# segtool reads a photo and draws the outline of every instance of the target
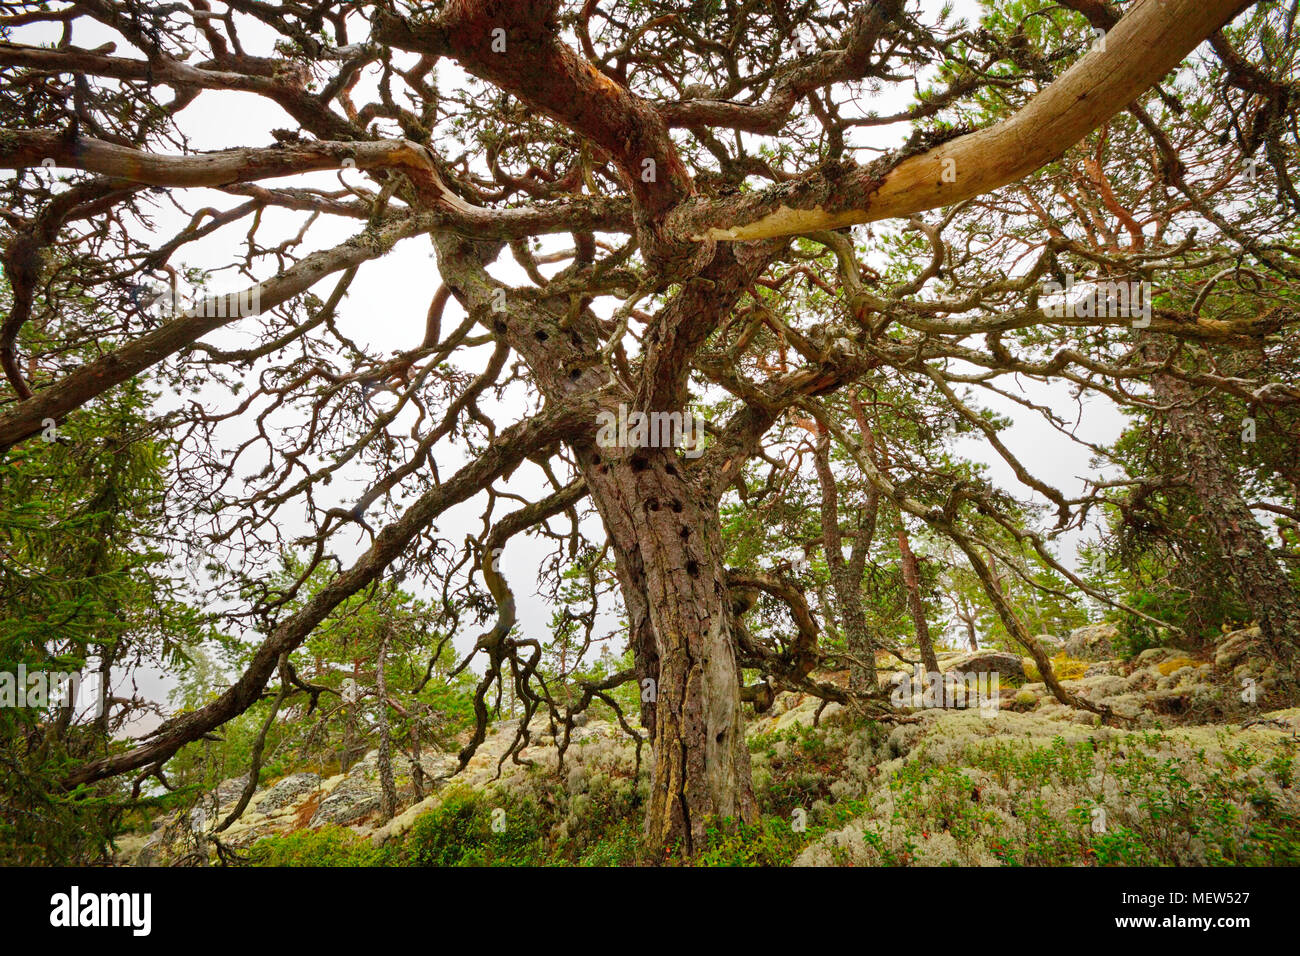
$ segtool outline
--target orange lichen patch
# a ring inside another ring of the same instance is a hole
[[[303,803],[295,815],[293,830],[299,830],[307,827],[319,806],[323,796],[323,791],[317,790],[310,795]]]

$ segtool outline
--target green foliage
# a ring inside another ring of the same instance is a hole
[[[331,826],[264,839],[255,846],[253,857],[258,866],[371,866],[434,867],[463,866],[527,866],[549,864],[542,813],[532,800],[460,787],[448,790],[437,807],[417,818],[403,836],[380,847],[344,828]]]
[[[625,816],[598,834],[588,847],[577,858],[577,865],[591,867],[626,866],[639,865],[645,861],[641,827],[636,820]]]
[[[355,867],[376,865],[382,857],[369,840],[344,827],[327,826],[314,830],[305,830],[259,841],[255,846],[251,855],[257,865],[272,867]]]
[[[863,796],[840,798],[805,783],[819,773],[844,777],[844,755],[855,743],[869,751],[884,745],[879,727],[800,728],[751,740],[751,749],[773,769],[773,780],[758,788],[762,814],[752,824],[730,819],[712,821],[694,858],[685,858],[677,847],[652,860],[645,852],[633,805],[593,781],[581,799],[570,796],[557,780],[534,773],[523,790],[449,788],[437,808],[419,817],[403,835],[378,848],[338,827],[262,840],[254,856],[261,866],[623,866],[649,863],[707,866],[785,866],[830,832],[863,818],[862,840],[886,866],[937,862],[921,855],[923,844],[940,833],[950,835],[960,854],[948,863],[999,863],[1018,866],[1115,865],[1295,865],[1300,863],[1300,822],[1276,794],[1295,785],[1297,775],[1295,746],[1264,754],[1249,746],[1226,747],[1215,761],[1200,750],[1185,758],[1170,751],[1171,739],[1155,732],[1069,742],[1059,737],[1044,747],[997,739],[971,746],[958,765],[938,765],[926,756],[926,745]],[[1109,814],[1106,827],[1093,829],[1094,810],[1100,806]],[[877,814],[886,794],[891,808],[887,818]],[[1104,785],[1106,797],[1087,795]],[[498,810],[501,827],[491,825]]]
[[[144,409],[152,397],[133,381],[85,407],[48,433],[49,440],[31,440],[0,459],[0,667],[82,675],[83,693],[71,708],[62,699],[37,706],[0,708],[0,859],[8,863],[84,863],[103,860],[135,809],[167,802],[129,800],[123,782],[107,782],[69,795],[62,784],[63,776],[79,763],[121,748],[112,735],[130,713],[130,705],[115,704],[100,714],[96,705],[97,675],[107,660],[110,682],[120,681],[122,668],[136,663],[182,672],[187,648],[198,640],[205,626],[202,615],[183,601],[161,545],[166,529],[164,501],[169,445],[150,435]]]
[[[405,765],[402,754],[414,754],[416,743],[454,749],[457,735],[473,722],[472,694],[476,678],[466,671],[450,679],[450,645],[430,663],[444,636],[431,628],[438,615],[428,603],[387,583],[349,598],[330,614],[291,658],[299,674],[323,689],[315,707],[292,707],[281,713],[267,734],[262,773],[263,781],[304,768],[327,774],[344,771],[374,745],[379,713],[377,659],[381,639],[388,641],[384,676],[390,698],[400,697],[404,703],[401,711],[389,706],[387,715],[394,765]],[[211,787],[223,779],[245,772],[271,704],[263,700],[226,724],[220,742],[204,741],[188,745],[169,764],[179,782]],[[228,685],[226,670],[212,662],[212,655],[226,653],[234,667],[242,668],[253,649],[248,646],[225,647],[213,642],[211,655],[202,651],[194,656],[200,663],[172,695],[183,709],[203,705]],[[329,580],[323,568],[309,578],[302,594],[288,605],[291,611],[313,597]],[[269,583],[282,588],[301,574],[304,566],[291,555],[285,559],[283,571]]]
[[[803,725],[798,725],[780,733],[754,737],[749,742],[750,751],[761,755],[771,776],[756,794],[761,810],[787,820],[796,808],[808,808],[815,802],[829,798],[831,784],[844,775],[847,756],[847,739],[841,736],[832,743],[825,730]]]
[[[699,866],[788,866],[811,839],[808,832],[796,832],[790,820],[766,815],[753,825],[731,820],[722,822],[708,829],[706,846],[693,862]],[[813,829],[813,836],[821,831]]]
[[[538,861],[538,845],[541,841],[535,807],[529,803],[508,807],[492,807],[483,793],[469,790],[456,790],[446,796],[438,808],[415,821],[405,841],[404,854],[409,866],[431,866],[530,864]],[[500,832],[493,831],[494,810],[501,822]]]

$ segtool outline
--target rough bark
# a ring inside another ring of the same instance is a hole
[[[1300,655],[1300,601],[1270,548],[1261,527],[1241,493],[1240,483],[1219,453],[1211,425],[1188,384],[1168,374],[1156,373],[1152,379],[1153,394],[1161,404],[1170,407],[1166,417],[1177,439],[1177,451],[1186,464],[1187,479],[1207,521],[1228,560],[1227,572],[1231,575],[1253,616],[1257,619],[1264,639],[1276,657],[1294,668]]]
[[[637,664],[654,683],[653,750],[655,757],[651,798],[645,821],[646,842],[655,847],[678,843],[689,854],[701,846],[709,821],[720,816],[752,820],[756,813],[741,703],[739,674],[728,609],[723,547],[716,501],[685,474],[673,450],[645,448],[617,458],[589,449],[579,452],[584,473],[618,558],[621,577],[634,588],[644,588],[644,610],[638,597],[631,602],[638,612],[645,610],[653,640],[653,653]],[[644,623],[633,631],[635,644],[647,641]]]
[[[1008,122],[877,168],[839,164],[760,194],[696,202],[689,173],[676,153],[662,108],[641,99],[567,48],[559,38],[557,0],[451,0],[408,21],[384,10],[376,14],[374,38],[429,57],[455,56],[464,67],[559,121],[612,161],[625,178],[644,261],[683,289],[648,328],[640,382],[620,391],[597,356],[604,334],[592,316],[511,302],[507,315],[494,316],[485,293],[502,290],[443,254],[440,263],[449,289],[525,360],[547,401],[569,419],[562,429],[514,428],[473,463],[383,531],[365,557],[272,631],[237,684],[210,705],[169,722],[147,743],[76,770],[68,783],[87,782],[164,759],[257,701],[278,657],[293,650],[342,599],[367,584],[447,506],[480,490],[539,446],[529,438],[571,441],[611,540],[630,620],[638,674],[654,682],[653,706],[642,709],[655,738],[656,770],[647,833],[656,844],[682,837],[688,850],[698,845],[711,815],[750,817],[754,814],[715,487],[732,476],[730,460],[713,476],[687,476],[671,450],[641,450],[602,460],[578,432],[621,397],[644,411],[680,411],[694,353],[766,262],[744,248],[716,250],[711,240],[798,233],[933,208],[1014,180],[1052,159],[1140,93],[1245,4],[1239,0],[1143,0],[1115,29],[1107,53],[1088,55]],[[282,105],[303,128],[332,141],[268,153],[146,159],[100,144],[78,159],[76,143],[65,148],[69,162],[91,163],[136,182],[226,182],[271,170],[332,168],[348,157],[361,169],[401,168],[427,208],[409,219],[368,231],[361,241],[309,257],[260,287],[263,308],[306,290],[322,277],[386,252],[393,241],[431,229],[443,253],[447,230],[468,229],[480,239],[505,237],[500,224],[510,211],[480,212],[442,190],[434,158],[402,144],[380,143],[337,149],[333,143],[362,138],[363,128],[332,114],[324,100],[277,75],[243,84]],[[225,324],[179,319],[126,345],[0,415],[0,449],[33,433],[45,417],[56,418]],[[162,58],[135,67],[85,51],[94,72],[124,76],[139,69],[202,88],[220,83],[218,72]],[[887,26],[880,17],[899,5],[881,3],[861,15],[836,71],[858,74]],[[130,27],[108,4],[95,0],[81,5],[129,36]],[[797,84],[774,92],[776,109],[807,92]],[[755,420],[769,421],[777,406],[761,396]],[[45,59],[50,51],[10,51],[6,55]],[[19,143],[30,163],[42,143]],[[837,385],[837,372],[816,393]],[[952,159],[956,178],[943,174]],[[499,29],[508,46],[496,48]]]
[[[679,842],[688,853],[699,847],[711,817],[753,818],[756,811],[744,735],[739,672],[729,613],[717,490],[698,461],[690,472],[672,448],[595,448],[596,416],[592,411],[589,435],[569,438],[611,544],[629,621],[638,681],[651,681],[651,700],[642,699],[642,719],[653,736],[655,760],[651,800],[646,819],[646,842],[657,847]],[[621,402],[638,410],[683,412],[685,371],[702,332],[723,317],[766,262],[764,247],[720,249],[701,279],[686,284],[659,313],[648,331],[642,393],[636,397],[609,387],[608,369],[591,361],[591,342],[598,333],[582,314],[563,326],[554,311],[513,299],[507,314],[492,313],[495,287],[483,269],[494,249],[439,237],[440,270],[448,286],[468,310],[479,310],[528,362],[544,395],[558,403],[600,393],[604,410],[613,412]]]
[[[1020,179],[1057,158],[1162,78],[1208,37],[1251,4],[1252,0],[1148,0],[1135,6],[1110,29],[1106,43],[1092,50],[1005,122],[950,140],[918,154],[862,167],[850,163],[805,176],[774,188],[725,200],[693,199],[694,187],[667,133],[668,123],[690,122],[690,110],[715,114],[721,104],[655,105],[639,98],[564,45],[556,36],[555,3],[518,3],[511,0],[455,0],[433,18],[418,22],[380,11],[375,20],[375,39],[429,56],[454,56],[465,69],[508,91],[606,150],[629,182],[643,245],[656,261],[684,263],[691,255],[677,247],[688,241],[739,241],[787,236],[908,215],[968,199]],[[837,75],[853,75],[885,29],[877,16],[858,17],[842,62],[821,64]],[[493,30],[505,30],[507,51],[493,50]],[[751,117],[733,107],[725,112],[744,129]],[[654,160],[655,177],[643,176],[646,160]],[[760,126],[768,120],[762,112],[754,117]]]

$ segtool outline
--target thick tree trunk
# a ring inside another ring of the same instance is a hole
[[[679,842],[688,853],[701,846],[710,817],[755,818],[748,751],[744,739],[737,654],[732,632],[716,493],[693,480],[674,448],[598,448],[590,439],[568,439],[608,535],[629,620],[629,637],[641,692],[642,719],[653,740],[654,776],[645,829],[647,845],[658,847]],[[629,398],[638,411],[681,413],[686,401],[684,368],[697,340],[725,314],[762,269],[766,259],[728,252],[670,301],[648,333],[644,394],[604,397],[602,411],[617,413],[616,401]],[[605,392],[610,372],[591,357],[601,332],[593,317],[584,312],[566,323],[554,313],[513,301],[510,321],[496,320],[514,348],[527,359],[547,400],[558,407]],[[450,289],[469,308],[491,313],[495,287],[484,280],[483,265],[496,250],[443,237],[439,239],[439,268]],[[593,406],[592,440],[598,430]]]
[[[660,847],[679,842],[687,854],[701,847],[710,819],[730,816],[752,821],[756,814],[740,696],[740,677],[729,619],[723,548],[716,503],[686,476],[672,449],[639,449],[624,457],[604,458],[593,449],[579,453],[588,483],[615,550],[621,583],[629,609],[638,673],[644,673],[643,703],[653,703],[654,772],[645,833],[649,846]]]
[[[1261,526],[1240,493],[1240,482],[1225,464],[1217,446],[1216,437],[1200,406],[1196,405],[1190,388],[1178,378],[1158,373],[1152,379],[1154,395],[1161,404],[1171,406],[1166,416],[1178,440],[1178,452],[1187,466],[1187,478],[1207,520],[1228,559],[1228,568],[1272,652],[1294,670],[1300,645],[1300,600],[1270,549]]]

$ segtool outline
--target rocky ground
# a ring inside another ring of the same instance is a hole
[[[1259,647],[1257,629],[1226,634],[1210,657],[1157,647],[1124,662],[1114,654],[1115,628],[1099,624],[1077,630],[1064,639],[1041,635],[1065,688],[1124,717],[1118,726],[1101,726],[1095,713],[1064,707],[1051,697],[1029,659],[997,651],[943,654],[940,666],[949,674],[998,672],[1000,693],[996,708],[918,709],[913,720],[892,726],[856,720],[839,706],[783,693],[769,712],[748,722],[756,791],[781,844],[778,859],[804,864],[1178,863],[1283,862],[1299,846],[1300,796],[1290,780],[1300,733],[1300,708],[1282,694],[1278,673]],[[638,765],[636,749],[615,724],[596,719],[576,729],[562,766],[545,718],[531,724],[532,743],[517,762],[506,757],[518,725],[498,722],[462,774],[453,753],[427,752],[422,764],[424,799],[416,800],[411,767],[396,767],[404,805],[392,820],[383,821],[375,751],[338,776],[294,773],[259,789],[240,818],[219,837],[222,846],[245,850],[266,838],[339,827],[377,847],[402,838],[417,820],[439,807],[449,791],[523,795],[549,807],[550,837],[561,844],[590,840],[593,822],[611,807],[633,805],[646,789],[649,747]],[[189,812],[159,817],[150,832],[121,839],[118,860],[130,866],[200,861],[213,850],[205,836],[236,804],[246,780],[226,780]]]

